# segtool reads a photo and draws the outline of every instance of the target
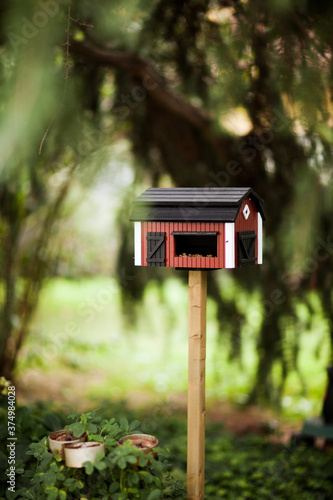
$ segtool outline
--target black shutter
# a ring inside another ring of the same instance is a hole
[[[254,265],[256,260],[255,253],[255,244],[257,236],[254,231],[245,231],[237,233],[238,247],[238,267],[245,266]]]
[[[148,232],[146,237],[147,241],[147,266],[165,267],[165,232]]]

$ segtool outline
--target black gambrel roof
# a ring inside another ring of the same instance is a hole
[[[250,188],[232,188],[216,187],[211,188],[205,187],[203,188],[149,188],[134,201],[134,207],[130,217],[130,221],[164,221],[222,222],[233,222],[235,221],[244,198],[250,197],[255,204],[264,221],[266,218],[263,206],[263,200]]]

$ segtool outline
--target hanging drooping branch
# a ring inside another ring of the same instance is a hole
[[[107,49],[96,46],[89,42],[79,42],[71,39],[70,46],[71,53],[80,56],[86,60],[94,63],[100,65],[112,67],[126,72],[131,76],[137,78],[142,81],[143,86],[149,93],[150,97],[156,101],[159,105],[183,119],[196,128],[203,130],[207,128],[212,120],[201,110],[193,106],[171,92],[168,88],[165,81],[153,66],[153,65],[143,58],[137,55],[117,50]]]
[[[71,40],[70,45],[71,54],[93,64],[113,68],[125,72],[132,80],[140,82],[143,88],[148,94],[150,103],[161,113],[171,116],[173,120],[179,120],[179,124],[191,129],[193,133],[200,137],[207,145],[220,162],[227,162],[234,157],[231,146],[233,141],[226,136],[219,135],[213,128],[213,121],[211,117],[201,109],[194,106],[181,97],[170,90],[165,80],[151,63],[142,57],[135,54],[117,50],[100,47],[89,41],[79,42],[81,41]]]

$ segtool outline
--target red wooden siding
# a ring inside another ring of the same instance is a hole
[[[250,198],[246,198],[242,203],[242,204],[235,222],[235,261],[237,266],[238,259],[237,238],[237,233],[241,231],[247,231],[254,230],[257,235],[258,221],[258,216],[256,207],[254,203]],[[247,220],[245,218],[243,214],[243,210],[246,204],[247,204],[250,210],[250,214]],[[258,259],[258,243],[256,238],[255,247],[255,255]]]
[[[142,266],[147,266],[146,257],[147,259],[147,249],[146,238],[147,232],[165,232],[165,243],[166,267],[191,268],[207,268],[216,269],[224,267],[224,223],[207,223],[185,222],[143,222],[141,235],[142,241]],[[214,231],[218,232],[217,239],[217,257],[177,257],[175,254],[175,237],[170,234],[174,231]]]

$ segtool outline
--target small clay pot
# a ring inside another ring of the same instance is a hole
[[[118,443],[121,447],[127,440],[131,440],[132,445],[141,450],[146,454],[152,454],[154,459],[157,460],[158,458],[158,453],[154,451],[154,448],[158,446],[159,442],[157,438],[154,436],[146,434],[131,434],[133,435],[128,435],[121,438]],[[136,464],[139,465],[139,457]]]
[[[92,442],[75,443],[67,443],[64,449],[65,459],[65,463],[67,467],[75,468],[79,468],[83,467],[83,463],[88,461],[94,463],[97,453],[105,448],[103,443],[96,442],[90,441]]]
[[[80,443],[85,441],[88,435],[85,434],[77,439],[74,435],[65,430],[58,430],[60,431],[55,431],[50,434],[48,439],[49,441],[49,448],[51,452],[56,449],[61,459],[64,459],[64,448],[66,444],[70,443],[74,444],[75,443]]]

